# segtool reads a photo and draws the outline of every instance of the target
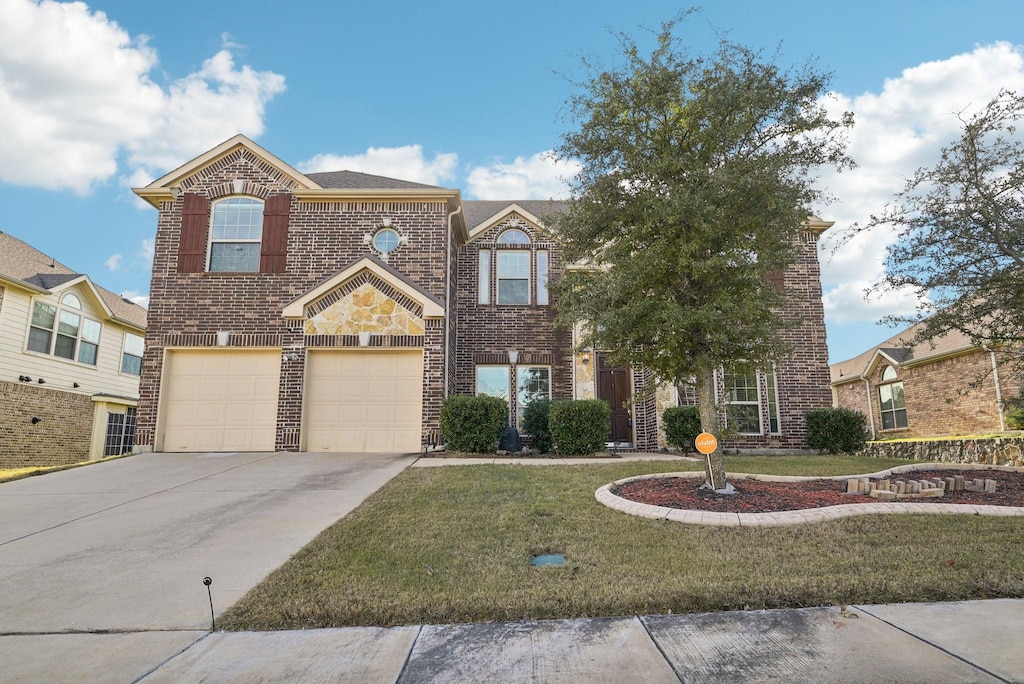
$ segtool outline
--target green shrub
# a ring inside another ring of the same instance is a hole
[[[508,428],[508,404],[500,398],[485,396],[451,396],[444,400],[441,410],[441,426],[443,437],[448,449],[473,453],[495,453],[496,444]]]
[[[807,439],[808,445],[812,448],[826,451],[833,454],[858,452],[866,448],[867,418],[862,412],[843,408],[824,408],[806,412]]]
[[[663,420],[666,437],[669,444],[684,452],[695,452],[694,440],[702,432],[698,408],[694,406],[677,406],[666,408],[663,413]]]
[[[560,455],[576,455],[596,453],[604,450],[610,424],[610,410],[607,403],[601,400],[559,400],[551,403],[549,414],[550,435]]]
[[[535,399],[526,405],[522,427],[524,434],[532,436],[532,449],[542,453],[550,452],[553,443],[549,426],[549,417],[551,401],[547,399]]]

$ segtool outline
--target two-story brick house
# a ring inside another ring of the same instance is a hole
[[[283,450],[412,452],[438,438],[440,406],[448,394],[488,393],[510,401],[510,424],[517,425],[524,404],[532,397],[609,399],[615,410],[613,437],[638,448],[656,448],[660,408],[677,400],[671,391],[643,392],[655,379],[645,372],[607,366],[601,353],[573,353],[572,333],[556,329],[549,286],[563,271],[558,242],[546,218],[563,208],[555,201],[464,201],[458,191],[348,171],[303,174],[241,135],[235,137],[135,192],[159,209],[137,443],[161,451],[260,451]],[[827,361],[815,246],[818,234],[830,225],[814,218],[804,235],[799,261],[785,277],[786,290],[793,293],[792,316],[802,318],[796,353],[774,373],[743,378],[724,377],[722,389],[743,434],[735,446],[796,448],[804,443],[803,410],[829,405]]]

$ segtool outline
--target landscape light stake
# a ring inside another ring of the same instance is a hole
[[[210,587],[212,584],[212,579],[208,576],[203,578],[203,584],[207,587],[210,606],[211,618],[211,632],[215,632],[215,622],[213,606],[212,601],[212,593]]]

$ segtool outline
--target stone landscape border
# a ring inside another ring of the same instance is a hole
[[[594,493],[597,501],[615,510],[646,518],[710,526],[782,526],[822,522],[861,515],[896,514],[950,514],[1013,517],[1024,516],[1024,507],[1014,507],[990,505],[898,502],[846,504],[816,508],[762,513],[728,513],[664,507],[630,501],[612,493],[613,488],[634,481],[675,477],[689,478],[704,477],[703,470],[672,473],[656,473],[625,478],[602,486]],[[841,481],[856,478],[870,478],[877,479],[910,472],[925,472],[937,470],[996,470],[1009,472],[1024,473],[1024,467],[999,466],[983,464],[915,463],[866,474],[834,476],[784,476],[730,473],[730,480],[749,479],[773,482],[795,482],[822,479]]]

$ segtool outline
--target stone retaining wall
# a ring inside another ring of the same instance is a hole
[[[862,455],[872,457],[901,459],[948,463],[972,463],[1020,467],[1024,466],[1024,437],[1001,437],[986,439],[957,439],[918,441],[869,442]]]

